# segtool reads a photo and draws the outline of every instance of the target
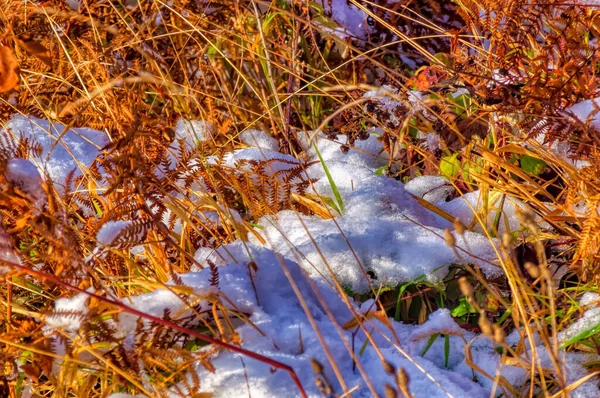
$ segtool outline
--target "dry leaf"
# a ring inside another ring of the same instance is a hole
[[[362,314],[366,321],[367,320],[375,319],[385,324],[387,324],[388,319],[387,314],[383,311],[371,311],[366,314]],[[358,320],[357,318],[353,318],[341,327],[345,330],[351,330],[359,326],[361,322],[364,322],[364,320]]]
[[[20,34],[16,40],[19,46],[29,55],[34,56],[39,59],[45,64],[50,67],[52,67],[52,59],[50,50],[49,50],[39,42],[34,39],[32,35],[26,34]]]
[[[314,198],[310,195],[299,195],[295,193],[292,193],[292,200],[304,206],[320,217],[324,219],[330,219],[334,217],[331,211],[320,203],[318,197]]]
[[[38,366],[27,364],[20,366],[21,371],[35,383],[39,383],[38,375],[40,375],[41,371]]]
[[[19,77],[19,68],[18,63],[16,59],[12,50],[8,47],[4,46],[0,46],[0,92],[6,92],[11,90],[15,88],[19,85],[20,78]]]
[[[421,67],[416,73],[414,77],[410,79],[409,84],[412,83],[418,91],[426,91],[441,81],[446,75],[444,71],[437,68],[431,67]]]

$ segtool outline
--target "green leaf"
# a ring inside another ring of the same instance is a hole
[[[370,339],[366,338],[359,351],[359,355],[362,356],[364,353],[368,345]],[[373,328],[370,333],[372,333],[374,329],[375,328]]]
[[[520,159],[520,163],[521,169],[532,174],[537,176],[543,172],[546,168],[546,164],[543,160],[527,155],[523,155]]]
[[[461,163],[458,159],[458,153],[442,158],[440,165],[440,171],[442,175],[449,179],[453,179],[461,170]]]
[[[454,113],[460,116],[460,118],[465,119],[469,116],[477,111],[477,106],[472,100],[471,96],[465,93],[455,97],[450,92],[447,96],[456,106],[452,107]]]
[[[511,314],[512,312],[512,304],[503,314],[498,320],[496,323],[498,325],[502,324]]]
[[[255,228],[262,230],[264,229],[264,226],[252,222],[248,222],[249,225]]]
[[[459,305],[452,310],[451,313],[452,317],[459,318],[471,313],[478,313],[472,305],[468,303],[467,298],[463,296],[459,298]]]
[[[381,167],[376,170],[375,169],[375,174],[381,177],[385,175],[384,173],[387,171],[388,167],[387,165]]]
[[[419,276],[408,282],[407,282],[400,286],[397,299],[395,315],[394,319],[397,321],[400,321],[400,307],[402,299],[402,296],[405,290],[409,287],[425,281],[424,280],[427,275],[423,274]],[[435,272],[445,266],[441,266],[432,271]]]
[[[419,131],[417,127],[417,119],[413,117],[413,118],[410,119],[408,125],[408,134],[413,138],[417,138],[419,134]]]
[[[272,14],[266,16],[264,20],[262,25],[263,31],[268,32],[271,24],[275,18],[279,13],[275,12],[276,13],[270,13]]]
[[[207,56],[211,56],[217,54],[218,52],[218,48],[212,44],[209,44],[208,47],[208,49],[206,53]]]
[[[449,67],[451,66],[453,62],[449,54],[445,53],[436,53],[433,57],[444,65]]]

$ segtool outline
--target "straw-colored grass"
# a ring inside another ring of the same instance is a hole
[[[583,122],[568,121],[561,109],[597,95],[599,57],[590,35],[597,37],[600,12],[577,7],[560,7],[556,1],[455,1],[414,1],[411,6],[350,1],[373,21],[372,32],[366,40],[343,39],[329,30],[335,23],[320,3],[252,0],[209,3],[190,1],[82,1],[77,11],[58,1],[3,0],[0,9],[0,32],[4,45],[0,54],[7,72],[0,76],[0,88],[14,86],[15,58],[20,68],[20,85],[0,96],[3,123],[15,112],[32,115],[75,127],[83,126],[105,131],[112,140],[98,163],[70,182],[67,194],[59,194],[50,184],[46,187],[50,203],[47,212],[38,214],[32,200],[0,176],[0,214],[14,250],[28,267],[14,268],[0,286],[0,356],[8,371],[0,379],[0,396],[19,397],[27,384],[35,396],[104,397],[115,391],[150,394],[148,386],[164,394],[179,382],[186,382],[193,391],[202,381],[186,378],[194,360],[211,369],[210,355],[239,343],[233,323],[251,321],[222,295],[199,297],[183,285],[173,288],[195,315],[179,322],[150,319],[158,333],[132,350],[125,350],[106,321],[119,312],[132,311],[115,299],[165,288],[164,282],[201,265],[192,258],[197,247],[219,245],[256,234],[253,223],[259,216],[287,209],[323,217],[335,217],[334,199],[304,195],[311,181],[303,181],[289,197],[270,197],[273,185],[252,185],[250,175],[220,165],[187,170],[185,164],[243,146],[238,137],[245,129],[260,128],[279,140],[283,151],[303,160],[297,131],[316,131],[312,136],[346,134],[351,143],[364,137],[366,127],[379,127],[390,158],[387,175],[405,181],[422,174],[446,174],[460,194],[479,189],[482,202],[475,219],[488,237],[503,240],[497,257],[505,277],[491,282],[462,261],[464,254],[457,250],[457,263],[443,288],[421,282],[354,297],[360,300],[375,298],[386,315],[408,323],[421,323],[443,298],[450,309],[460,303],[447,297],[465,297],[475,311],[462,320],[503,347],[503,363],[526,368],[532,383],[520,391],[498,375],[488,375],[507,396],[565,396],[578,385],[567,385],[561,370],[557,334],[579,315],[578,296],[597,289],[600,187],[595,130]],[[94,290],[86,325],[76,340],[68,340],[67,351],[59,354],[41,329],[56,300],[90,288]],[[385,83],[400,90],[386,94],[402,102],[415,87],[429,95],[421,104],[428,112],[400,114],[400,126],[392,126],[381,111],[361,97],[364,92]],[[177,119],[206,120],[213,125],[212,141],[171,154],[181,161],[164,175],[156,175],[156,165],[167,164]],[[106,221],[134,220],[132,232],[89,267],[84,260],[96,246],[95,234]],[[519,233],[498,237],[503,203],[516,199],[527,205]],[[542,132],[547,140],[568,140],[577,159],[589,161],[590,166],[579,170],[535,139]],[[542,369],[532,350],[530,359],[522,356],[534,336],[539,336],[556,366]],[[0,172],[9,158],[37,150],[35,144],[10,146],[4,136]],[[440,135],[441,149],[431,149],[415,133],[416,129]],[[593,335],[566,348],[597,353]],[[370,320],[357,313],[348,328],[361,328],[371,337]],[[455,236],[475,227],[457,222],[445,239],[453,247]],[[452,7],[451,28],[428,18]],[[192,179],[201,179],[215,194],[202,196],[193,191]],[[520,344],[510,347],[503,339],[512,328],[522,331]],[[411,394],[399,369],[394,394]],[[195,306],[202,298],[213,305],[211,315],[198,313]],[[573,205],[582,202],[591,210],[585,217],[573,213]],[[359,367],[367,388],[375,394],[368,370]],[[198,356],[194,350],[208,341],[214,348]],[[219,224],[200,215],[207,210],[219,214]],[[459,101],[446,94],[460,87],[466,91]],[[175,217],[183,223],[181,235],[173,232]],[[143,243],[143,252],[134,257],[129,248]],[[600,371],[599,363],[589,363],[590,376]],[[266,162],[253,170],[262,175],[269,166]],[[100,185],[98,167],[109,175]],[[560,268],[568,272],[558,280],[553,275]],[[496,214],[493,225],[485,223],[490,213]],[[290,172],[302,177],[304,165]],[[51,369],[55,359],[61,360],[60,369]],[[243,215],[242,221],[232,216],[232,209]],[[447,217],[441,210],[425,203],[433,211]],[[270,365],[294,372],[271,360]],[[522,252],[534,253],[524,261]],[[184,336],[185,344],[172,346]],[[174,182],[187,177],[186,185]]]

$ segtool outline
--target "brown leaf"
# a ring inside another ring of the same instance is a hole
[[[18,63],[16,59],[12,50],[8,47],[4,46],[0,46],[0,92],[6,92],[11,90],[15,88],[19,85],[19,68]]]
[[[39,369],[39,367],[32,365],[27,364],[25,365],[21,365],[21,369],[25,374],[28,377],[34,382],[37,383],[39,382],[38,377],[41,373],[41,369]]]
[[[21,34],[15,39],[21,48],[29,55],[34,56],[39,59],[45,64],[51,68],[52,66],[52,61],[51,52],[43,45],[39,42],[34,39],[32,35],[26,34]]]

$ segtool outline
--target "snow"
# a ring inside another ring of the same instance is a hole
[[[324,6],[324,14],[325,18],[320,17],[315,21],[319,24],[321,29],[331,32],[341,38],[352,36],[359,39],[366,39],[368,34],[372,29],[367,25],[367,14],[357,7],[344,0],[332,0],[331,2],[317,3]],[[331,20],[336,22],[339,26],[332,26]]]
[[[387,120],[395,126],[399,126],[401,122],[400,118],[396,115],[396,111],[404,105],[398,97],[399,95],[399,90],[391,86],[385,85],[377,90],[373,90],[366,92],[363,96],[363,98],[369,98],[376,99],[376,101],[378,108],[385,112],[388,116]],[[419,104],[418,97],[413,97],[411,103],[412,104]],[[412,108],[416,111],[422,110],[414,107]]]
[[[117,236],[126,228],[131,225],[131,222],[120,220],[115,221],[110,221],[104,224],[100,229],[97,234],[97,243],[108,246],[112,244]]]
[[[295,370],[310,397],[322,396],[314,384],[315,376],[310,365],[311,358],[318,359],[337,394],[343,392],[318,338],[317,332],[313,329],[292,287],[292,282],[296,285],[344,378],[346,386],[361,386],[354,396],[361,397],[371,396],[359,371],[353,371],[352,360],[342,339],[351,344],[353,330],[340,331],[340,327],[353,318],[351,312],[338,293],[322,279],[316,278],[311,281],[301,267],[292,261],[284,261],[290,276],[286,276],[274,250],[237,241],[217,250],[222,257],[228,259],[227,265],[219,266],[220,292],[228,297],[240,311],[250,314],[250,320],[254,326],[244,323],[236,330],[243,342],[243,347],[289,365]],[[379,321],[370,319],[366,324],[385,360],[396,368],[402,367],[408,375],[410,392],[416,397],[439,397],[456,396],[488,397],[494,383],[476,371],[477,382],[473,381],[473,371],[467,364],[464,353],[467,342],[472,340],[471,355],[478,368],[494,376],[502,358],[495,350],[496,346],[486,338],[473,339],[477,336],[459,327],[445,308],[432,313],[427,322],[418,326],[404,324],[390,320],[393,333]],[[198,364],[194,368],[201,380],[201,391],[213,393],[215,397],[277,396],[296,397],[298,393],[287,373],[280,370],[273,372],[270,366],[234,353],[222,351],[212,359],[218,371],[213,373]],[[160,289],[151,293],[124,299],[125,304],[151,315],[160,316],[169,308],[171,318],[176,319],[190,314],[180,296],[166,289]],[[371,344],[367,344],[365,350],[357,359],[367,373],[378,394],[383,395],[383,385],[394,381],[384,371],[379,356]],[[206,269],[200,272],[181,275],[182,285],[194,288],[195,297],[207,297],[216,290],[209,284],[210,270]],[[574,381],[587,374],[582,365],[588,357],[569,354],[563,363],[568,380]],[[136,317],[121,313],[116,327],[118,335],[127,342],[135,341]],[[512,386],[519,387],[527,382],[526,371],[519,367],[504,365],[501,373]],[[448,334],[450,341],[448,368],[445,367],[443,338],[438,338],[431,346],[425,356],[420,356],[430,336],[437,333]],[[593,380],[576,389],[573,396],[596,396],[599,392]],[[542,345],[535,348],[543,365],[551,369],[549,358]],[[258,267],[253,276],[254,285],[248,276],[248,262],[252,259]],[[354,338],[356,347],[361,347],[366,337],[363,331],[359,331]],[[76,296],[74,304],[60,306],[64,308],[78,307],[82,301]],[[201,309],[211,307],[204,300],[199,303]],[[371,306],[365,302],[358,311]],[[177,288],[174,284],[168,283],[169,288]],[[326,309],[332,314],[333,318],[328,317]],[[522,356],[531,355],[530,350]],[[394,334],[400,343],[395,343]]]
[[[279,144],[277,140],[263,131],[254,129],[250,129],[245,131],[241,133],[239,137],[242,142],[247,145],[252,147],[264,149],[277,152],[279,149]]]
[[[197,250],[194,256],[194,259],[204,266],[208,266],[210,262],[217,266],[225,266],[226,262],[215,250],[210,248],[202,247]]]
[[[236,242],[218,250],[226,257],[236,257],[237,263],[230,261],[228,266],[219,268],[222,292],[242,310],[252,314],[250,319],[265,335],[261,334],[252,326],[245,324],[237,329],[245,347],[291,366],[295,369],[311,397],[321,396],[314,384],[315,376],[309,364],[310,358],[315,358],[325,366],[326,375],[333,384],[336,392],[341,393],[340,388],[324,354],[323,349],[273,251],[267,248],[250,245],[248,254],[242,242]],[[247,373],[251,395],[269,397],[298,395],[286,372],[278,371],[273,373],[268,365],[244,357],[245,371],[239,355],[222,351],[213,361],[219,372],[210,373],[199,365],[196,369],[200,377],[202,391],[213,392],[216,397],[239,397],[248,395],[244,372]],[[351,320],[351,313],[335,292],[321,280],[313,280],[323,300],[318,299],[301,268],[290,260],[286,263],[291,279],[297,285],[330,349],[343,372],[347,386],[364,385],[359,372],[352,372],[352,360],[341,340],[336,327],[322,307],[327,306],[334,315],[334,321],[339,325]],[[470,394],[480,397],[487,397],[487,392],[467,377],[454,374],[436,366],[429,360],[421,358],[416,354],[423,344],[412,344],[415,348],[411,353],[412,359],[407,359],[391,345],[381,343],[387,358],[395,367],[403,367],[409,375],[411,392],[417,396],[429,394],[433,397],[447,397],[446,393],[425,375],[415,364],[422,368],[449,392],[455,396]],[[393,380],[383,372],[380,359],[372,348],[368,348],[359,359],[369,374],[379,393],[383,393],[383,384]],[[193,286],[197,289],[206,288],[210,270],[205,270],[197,274],[184,275],[184,284]],[[156,293],[147,294],[144,309],[153,314],[160,312],[156,309],[167,295],[160,292],[160,300]],[[259,267],[254,277],[258,302],[254,298],[254,289],[248,275],[247,263],[251,256]],[[413,326],[394,323],[397,332],[401,337],[401,341],[408,341]],[[167,300],[167,306],[176,314],[176,305],[182,306],[181,300]],[[350,332],[343,332],[344,338],[350,341]],[[368,391],[364,391],[356,396],[368,396]],[[142,303],[135,300],[134,305],[138,309]],[[360,344],[364,341],[364,334],[359,334]],[[302,346],[299,340],[301,334]]]
[[[73,170],[75,170],[74,176],[82,175],[93,162],[100,153],[100,149],[108,144],[108,138],[105,133],[87,128],[74,128],[68,129],[62,124],[51,122],[28,115],[14,114],[10,120],[6,122],[4,128],[13,133],[16,138],[27,138],[40,144],[43,148],[41,156],[30,159],[40,170],[44,174],[45,170],[55,184],[64,185],[66,176]]]
[[[276,248],[287,259],[299,262],[311,277],[324,276],[329,279],[337,278],[340,283],[356,292],[366,292],[369,288],[369,282],[365,276],[365,270],[374,274],[373,283],[392,286],[423,276],[435,283],[444,276],[448,265],[460,262],[452,248],[448,247],[443,237],[445,228],[449,228],[450,224],[419,205],[405,189],[404,185],[396,180],[377,176],[373,171],[386,161],[378,156],[382,149],[382,144],[373,136],[367,140],[359,142],[358,148],[345,155],[339,150],[339,146],[324,140],[319,141],[319,150],[341,196],[344,207],[344,213],[334,220],[327,220],[314,216],[305,216],[289,210],[280,212],[275,216],[265,216],[258,221],[264,229],[260,232],[269,242],[270,247]],[[498,276],[501,272],[498,266],[488,263],[495,259],[494,245],[483,235],[467,232],[459,243],[461,256],[478,265],[490,276]],[[312,185],[316,194],[334,198],[333,190],[320,163],[316,163],[307,170],[308,177],[318,180]],[[451,210],[458,214],[460,209],[466,213],[470,210],[465,204],[456,202]],[[252,242],[258,244],[256,238],[251,238]]]
[[[258,221],[264,228],[262,233],[275,248],[287,259],[294,260],[298,258],[301,264],[312,277],[324,275],[332,279],[334,275],[341,284],[360,294],[370,289],[362,267],[374,274],[374,283],[392,286],[426,275],[428,281],[437,282],[446,274],[447,266],[459,262],[452,248],[448,247],[443,237],[447,223],[436,219],[433,215],[419,205],[404,189],[401,183],[391,179],[375,178],[371,175],[367,180],[354,180],[355,191],[342,196],[345,208],[344,214],[335,221],[300,215],[292,211],[281,211],[276,217],[266,216]],[[481,235],[468,232],[464,235],[467,245],[459,241],[459,246],[466,251],[461,254],[478,265],[490,276],[498,276],[501,272],[499,267],[469,257],[469,252],[492,262],[495,257],[493,246],[488,239]]]
[[[559,114],[567,119],[576,121],[588,126],[594,130],[600,131],[600,97],[582,101],[564,109]],[[542,131],[537,135],[536,140],[537,144],[542,145],[548,150],[559,158],[567,162],[576,168],[581,169],[590,166],[590,162],[585,160],[577,159],[571,151],[572,144],[566,140],[553,140],[551,145],[544,144],[546,139],[546,134],[548,130],[548,120],[542,119],[533,129]]]
[[[473,231],[483,233],[484,229],[475,216],[476,213],[480,215],[482,211],[487,205],[488,211],[487,217],[482,219],[487,229],[491,231],[495,223],[497,215],[500,213],[500,218],[498,224],[498,236],[502,235],[506,232],[515,232],[522,228],[517,215],[519,209],[525,210],[525,205],[516,199],[507,197],[503,197],[502,193],[497,191],[491,191],[488,196],[486,203],[480,191],[474,191],[465,194],[449,202],[441,201],[435,202],[436,205],[448,213],[460,219],[464,225],[469,226],[474,223]]]
[[[380,354],[394,367],[404,369],[408,376],[410,393],[416,397],[488,397],[495,387],[496,394],[509,394],[481,373],[470,368],[465,352],[469,347],[472,359],[481,371],[493,376],[498,372],[516,389],[526,384],[528,372],[520,367],[503,365],[495,343],[460,327],[445,308],[437,310],[420,326],[366,316],[365,328],[344,329],[355,312],[378,311],[373,302],[355,303],[345,292],[361,293],[410,281],[422,276],[431,283],[440,283],[450,265],[467,261],[478,266],[487,277],[499,277],[503,273],[495,263],[497,242],[486,237],[481,226],[456,238],[456,248],[449,247],[444,240],[444,230],[453,224],[418,204],[412,194],[429,201],[469,225],[483,205],[480,192],[472,192],[447,202],[453,187],[442,177],[419,177],[407,184],[374,173],[388,161],[381,142],[373,135],[345,155],[339,149],[339,145],[320,138],[316,143],[324,163],[319,162],[316,150],[307,143],[305,150],[310,162],[303,177],[315,180],[309,192],[333,199],[335,190],[325,174],[324,165],[329,170],[343,204],[343,210],[333,220],[304,215],[288,210],[260,218],[256,232],[264,238],[265,244],[251,234],[248,242],[235,241],[217,248],[200,248],[193,257],[202,264],[215,264],[219,277],[218,287],[210,283],[213,271],[208,267],[185,274],[150,293],[121,298],[123,304],[153,316],[180,319],[210,310],[217,294],[227,297],[222,304],[248,315],[250,322],[236,322],[236,330],[244,348],[292,366],[310,397],[321,397],[310,362],[314,359],[321,363],[335,393],[339,395],[356,386],[353,397],[373,396],[360,369],[366,369],[366,376],[378,395],[384,395],[384,385],[394,383],[393,377],[384,372]],[[199,375],[201,391],[211,393],[216,397],[294,397],[299,395],[288,374],[281,370],[273,371],[271,366],[222,349],[210,358],[218,372],[210,372],[197,362],[189,371]],[[241,134],[240,140],[251,147],[237,150],[225,156],[225,165],[248,172],[253,161],[268,160],[267,175],[279,178],[282,172],[303,164],[294,158],[277,152],[276,143],[265,133],[250,131]],[[73,338],[86,320],[88,296],[82,294],[69,298],[58,299],[46,320],[47,333],[60,328]],[[522,203],[491,192],[488,205],[492,210],[486,224],[492,225],[496,212],[502,210],[501,231],[517,231],[520,227],[515,213]],[[35,197],[44,191],[39,174],[27,160],[14,160],[8,179]],[[58,160],[68,160],[62,141],[56,145],[49,139],[42,143],[47,158],[33,159],[39,168],[53,170],[57,178],[64,177],[71,164],[58,164]],[[213,137],[214,128],[204,122],[179,121],[175,136],[186,137],[184,145],[192,146]],[[135,349],[138,318],[121,311],[114,319],[115,337],[122,338],[125,351]],[[600,314],[594,305],[600,295],[581,298],[587,312],[560,336],[562,340],[600,322]],[[37,119],[35,127],[31,117],[14,117],[8,123],[12,131],[45,138],[44,125],[51,132],[61,131],[59,127]],[[561,363],[569,382],[588,375],[582,364],[588,360],[587,355],[561,352]],[[112,246],[131,221],[117,220],[105,223],[96,235],[99,247]],[[572,391],[573,396],[600,396],[596,377]],[[104,133],[72,128],[63,135],[66,145],[76,143],[82,132],[97,139]],[[552,369],[549,354],[542,345],[534,347],[539,363]],[[79,158],[81,164],[90,165],[99,151],[98,139],[90,152]],[[444,338],[437,338],[422,357],[431,335],[448,335],[450,351],[446,362]],[[323,344],[323,340],[344,380],[338,380]],[[367,340],[366,329],[378,348],[368,342],[359,356],[358,351]],[[506,341],[520,341],[519,331],[513,331]],[[193,299],[197,312],[190,310],[185,301],[188,296]],[[535,351],[530,347],[521,356],[525,362]],[[350,351],[353,346],[358,368],[354,368]],[[242,222],[241,216],[235,212],[236,222]],[[143,328],[150,328],[150,322],[144,321]],[[57,352],[66,348],[57,344]]]
[[[462,336],[466,335],[466,331],[459,326],[454,320],[450,314],[450,311],[446,309],[440,309],[429,315],[429,321],[419,326],[411,333],[411,341],[417,341],[426,339],[435,334]]]
[[[586,292],[580,299],[579,303],[582,307],[587,308],[579,319],[578,319],[566,329],[560,332],[559,337],[559,341],[565,342],[584,332],[588,331],[600,325],[600,307],[597,305],[600,304],[600,296],[598,293],[590,292]]]
[[[46,326],[50,328],[59,329],[69,332],[77,332],[81,327],[83,321],[88,311],[87,309],[86,302],[90,296],[82,293],[70,298],[62,298],[55,301],[54,311],[45,317]]]
[[[570,107],[565,109],[566,114],[574,115],[581,123],[588,124],[595,129],[600,130],[600,117],[599,113],[600,109],[600,98],[594,98],[596,99],[585,100],[578,103]]]
[[[77,11],[81,4],[81,0],[65,0],[65,5],[66,5],[72,9],[72,10]]]
[[[36,166],[28,160],[20,158],[8,159],[6,172],[5,176],[8,181],[18,187],[37,201],[42,201],[45,197],[45,191],[42,184],[42,179]]]
[[[214,128],[210,122],[204,121],[192,121],[183,119],[179,119],[175,128],[175,143],[177,143],[179,139],[183,139],[186,145],[190,149],[198,144],[198,143],[208,141],[214,137]]]
[[[451,184],[445,177],[437,176],[423,176],[414,179],[405,184],[405,190],[414,195],[422,198],[430,202],[434,203],[442,201],[446,201],[449,195],[455,191],[454,187]]]

